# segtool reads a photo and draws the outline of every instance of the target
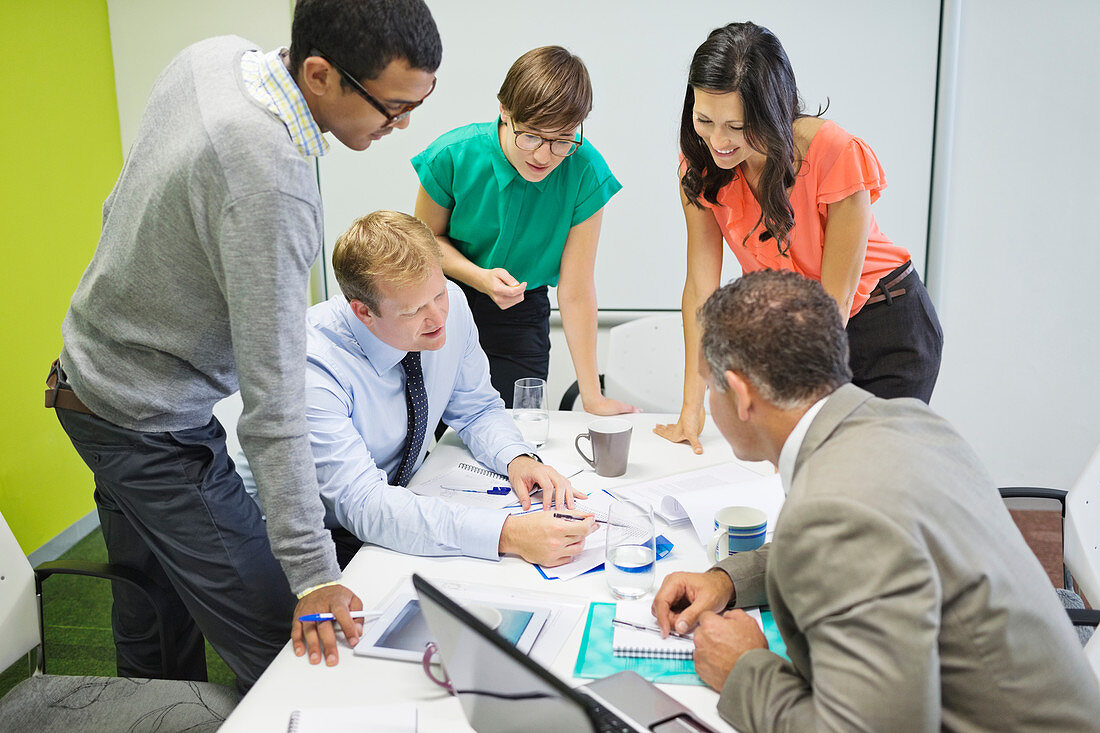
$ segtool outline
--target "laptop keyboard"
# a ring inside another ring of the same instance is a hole
[[[634,733],[635,728],[625,722],[614,713],[589,696],[589,708],[592,713],[596,723],[596,733]]]

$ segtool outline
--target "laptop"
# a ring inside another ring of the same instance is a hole
[[[574,689],[514,646],[418,574],[411,576],[426,620],[469,724],[479,733],[558,733],[562,731],[604,733],[715,733],[713,729],[695,718],[686,707],[634,672],[624,671]]]

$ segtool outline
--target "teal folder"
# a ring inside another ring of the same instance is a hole
[[[633,671],[649,681],[672,684],[705,685],[695,672],[693,660],[617,657],[613,654],[612,645],[613,627],[611,621],[614,617],[615,604],[592,602],[590,607],[573,676],[588,679],[599,679],[624,670]],[[764,633],[771,651],[786,659],[786,648],[769,610],[761,609]]]

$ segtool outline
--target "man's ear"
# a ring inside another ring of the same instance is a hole
[[[299,83],[305,87],[314,96],[322,96],[340,90],[340,75],[329,63],[319,56],[309,56],[303,62],[299,71]]]
[[[503,103],[499,105],[499,110],[502,122],[507,124],[510,119],[510,113],[503,107]]]
[[[373,320],[376,318],[376,314],[372,314],[367,305],[360,300],[354,299],[349,302],[353,313],[363,324],[369,327],[373,324]]]
[[[733,393],[736,398],[736,405],[738,418],[743,421],[747,421],[751,410],[756,406],[754,402],[756,395],[749,382],[741,374],[728,369],[723,375],[726,382],[727,391]]]

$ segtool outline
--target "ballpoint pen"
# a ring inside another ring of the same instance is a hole
[[[333,613],[318,613],[316,614],[309,614],[298,617],[297,621],[306,622],[315,622],[332,621],[336,619]],[[351,611],[350,614],[353,619],[372,620],[382,615],[381,611]]]
[[[497,495],[501,496],[510,494],[512,490],[511,486],[498,486],[487,489],[476,489],[441,486],[441,490],[457,492]]]
[[[628,627],[640,630],[653,632],[659,634],[663,633],[659,627],[639,624],[616,618],[612,618],[612,625]],[[669,636],[691,641],[691,636],[679,633],[674,631],[670,631]]]
[[[570,521],[584,521],[585,517],[581,517],[565,513],[555,512],[553,516],[556,518],[564,519]],[[594,517],[594,522],[606,524],[606,520],[596,519]]]

